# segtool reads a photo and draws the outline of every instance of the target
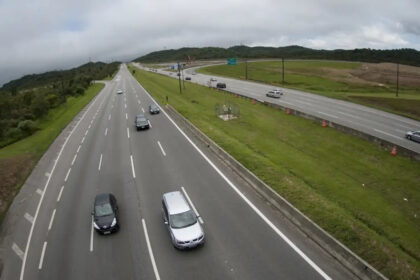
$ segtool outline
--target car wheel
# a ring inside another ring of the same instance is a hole
[[[409,135],[407,135],[407,139],[410,140],[411,140],[411,136]]]

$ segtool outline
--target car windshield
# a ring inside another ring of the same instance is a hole
[[[95,215],[98,216],[105,216],[113,214],[112,208],[110,204],[108,203],[104,203],[106,204],[100,204],[95,206]]]
[[[173,215],[170,216],[170,224],[172,228],[182,228],[187,227],[196,223],[197,221],[196,215],[195,215],[193,211],[189,211]]]
[[[138,120],[136,121],[141,122],[146,122],[146,119],[144,117],[140,117],[136,119]]]

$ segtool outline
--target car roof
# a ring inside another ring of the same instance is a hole
[[[164,200],[166,201],[166,205],[168,209],[168,213],[171,215],[185,212],[190,210],[191,209],[189,205],[180,191],[176,191],[172,192],[166,193],[163,196]]]
[[[145,115],[141,114],[139,114],[135,116],[137,117],[135,118],[145,118]]]
[[[105,202],[110,202],[110,197],[113,196],[111,193],[104,193],[96,195],[95,200],[95,205],[98,204],[107,203]]]

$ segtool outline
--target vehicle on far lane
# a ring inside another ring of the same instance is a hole
[[[282,94],[283,96],[283,92],[278,89],[272,89],[274,90],[270,90],[266,95],[268,97],[276,98],[280,98],[281,96]]]
[[[211,82],[216,82],[218,80],[216,78],[212,77],[210,79]]]
[[[120,89],[118,89],[117,92],[117,94],[123,94],[123,91]]]
[[[142,114],[138,114],[140,115],[136,115],[135,120],[134,122],[136,127],[137,131],[143,129],[149,129],[150,127],[148,119]]]
[[[92,211],[93,221],[93,225],[96,231],[101,234],[109,234],[118,231],[120,226],[118,216],[118,210],[117,201],[114,195],[110,193],[104,193],[96,196],[94,202],[94,210]]]
[[[420,143],[420,131],[408,131],[406,134],[406,138],[409,140],[415,141]]]
[[[226,88],[226,84],[224,83],[218,82],[220,83],[217,83],[216,87],[219,88]]]
[[[160,110],[158,106],[154,103],[153,103],[149,105],[149,113],[152,114],[159,114],[160,112]]]
[[[185,197],[181,191],[175,191],[163,194],[162,203],[162,212],[164,223],[168,228],[173,246],[178,249],[184,249],[196,247],[204,243],[204,232],[198,220],[198,218],[192,208],[188,203]]]
[[[191,81],[191,77],[187,76],[186,78],[185,76],[185,80],[187,80]]]

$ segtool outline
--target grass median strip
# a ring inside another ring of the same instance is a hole
[[[4,214],[16,193],[17,193],[32,169],[50,145],[68,124],[103,88],[104,84],[95,83],[91,85],[84,94],[78,97],[69,97],[64,105],[50,110],[47,116],[38,121],[39,129],[36,133],[17,142],[0,149],[0,199],[1,203],[0,207],[2,219]]]
[[[224,149],[264,181],[318,224],[387,276],[392,278],[415,279],[419,277],[420,269],[420,222],[420,191],[417,186],[420,179],[420,163],[401,157],[391,157],[387,151],[382,150],[370,142],[330,129],[322,128],[318,123],[294,116],[287,115],[283,112],[260,104],[253,105],[251,101],[190,83],[186,83],[186,87],[180,95],[177,80],[136,69],[134,76],[161,104],[165,104],[167,97],[170,104]],[[240,109],[240,118],[228,121],[224,121],[214,115],[216,104],[233,104]]]

